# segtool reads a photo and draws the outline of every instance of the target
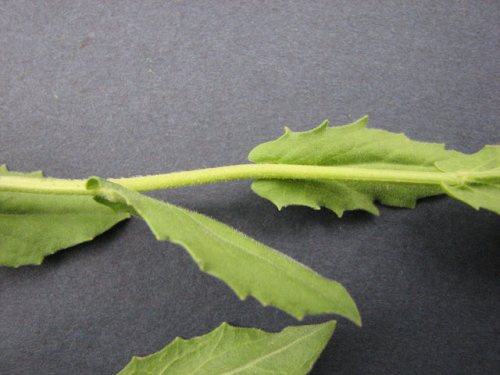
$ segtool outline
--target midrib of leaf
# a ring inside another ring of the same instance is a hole
[[[176,212],[176,215],[182,215],[192,221],[196,223],[202,227],[206,233],[219,239],[223,242],[233,245],[241,251],[268,264],[272,267],[279,271],[284,273],[290,278],[298,281],[307,288],[311,290],[316,294],[320,295],[326,299],[330,298],[320,291],[318,291],[313,288],[308,284],[301,279],[290,277],[290,272],[273,262],[268,259],[257,254],[252,253],[241,246],[237,243],[229,240],[219,235],[212,230],[200,221],[191,216],[183,215],[181,211],[181,213]],[[279,254],[285,257],[290,261],[300,266],[304,266],[303,265],[285,254],[281,253]],[[275,249],[270,249],[273,251]]]
[[[216,342],[213,346],[211,351],[208,356],[208,358],[193,370],[192,369],[192,374],[194,374],[200,369],[207,363],[211,360],[225,354],[226,353],[224,353],[219,356],[214,356],[214,354],[222,339],[223,338],[224,330],[220,330],[220,332],[219,337],[218,337]]]
[[[215,347],[211,352],[211,354],[209,354],[209,358],[206,360],[200,365],[195,368],[190,374],[191,375],[196,375],[197,370],[198,371],[204,366],[208,363],[212,361],[225,356],[229,353],[233,352],[235,349],[235,347],[232,348],[214,356],[213,354],[215,350]],[[236,348],[240,348],[246,345],[252,344],[257,344],[264,341],[268,340],[268,337],[262,337],[258,339],[249,339],[248,341],[242,342]],[[217,346],[219,342],[220,344],[220,339],[222,338],[222,334],[221,333],[221,337],[218,341]],[[226,374],[227,373],[223,373],[222,375]]]
[[[289,348],[314,335],[322,330],[322,327],[318,327],[313,331],[309,333],[294,340],[288,344],[278,349],[268,353],[267,354],[248,363],[243,366],[240,366],[227,372],[222,373],[221,375],[230,375],[235,374],[244,370],[252,366],[257,363],[269,358]]]
[[[190,351],[185,351],[184,354],[179,356],[172,361],[168,363],[167,363],[165,367],[161,369],[157,375],[162,375],[166,374],[166,371],[174,365],[186,357],[192,355],[198,349],[194,349]],[[215,349],[216,349],[216,345],[212,350],[210,355],[212,355]],[[200,367],[210,360],[211,359],[209,359],[204,362],[198,368]],[[219,342],[222,337],[222,332],[219,339]]]
[[[175,364],[187,356],[189,356],[190,355],[198,349],[194,348],[190,351],[186,351],[181,355],[176,358],[172,361],[168,363],[167,363],[165,367],[161,369],[158,375],[162,375],[166,374],[166,370],[170,368]],[[222,329],[219,330],[220,333],[218,338],[209,355],[209,358],[196,368],[192,371],[196,371],[212,359],[217,357],[212,357],[214,352],[220,343],[223,337],[225,331]],[[228,352],[227,351],[221,354],[222,355],[223,355]]]

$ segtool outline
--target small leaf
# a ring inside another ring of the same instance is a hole
[[[442,184],[443,189],[451,196],[471,206],[476,209],[485,208],[494,212],[500,215],[500,146],[485,146],[481,151],[471,155],[463,155],[444,161],[436,162],[438,168],[445,172],[455,172],[463,175],[464,179],[462,183],[457,185]],[[468,175],[471,171],[483,173],[482,178],[469,178]]]
[[[331,337],[335,328],[335,320],[323,324],[289,327],[278,333],[268,333],[254,328],[237,328],[225,323],[206,335],[186,340],[178,338],[161,350],[151,355],[144,357],[134,357],[131,361],[118,375],[187,375],[267,375],[271,374],[302,375],[309,372]]]
[[[57,251],[92,239],[117,223],[127,218],[129,214],[117,212],[95,202],[91,195],[55,195],[39,193],[0,191],[0,265],[18,267],[24,265],[41,264],[45,257]],[[0,168],[0,176],[14,176],[39,178],[43,176],[41,172],[23,173],[9,172],[4,164]]]
[[[360,316],[355,304],[343,286],[336,282],[322,277],[310,269],[287,256],[250,238],[230,227],[206,216],[146,196],[100,178],[90,178],[87,184],[88,188],[95,191],[98,200],[115,208],[134,212],[140,217],[144,219],[158,240],[167,240],[183,246],[190,254],[202,270],[226,282],[242,300],[250,294],[263,304],[277,307],[300,319],[306,314],[337,313],[360,325]]]
[[[461,155],[457,152],[446,150],[442,144],[428,143],[412,141],[404,135],[376,129],[367,129],[367,116],[351,124],[332,128],[326,121],[316,128],[305,132],[293,132],[287,129],[284,135],[276,140],[258,145],[249,153],[249,160],[256,163],[286,164],[347,167],[353,167],[365,170],[395,171],[440,172],[433,163]],[[327,207],[340,216],[347,210],[359,209],[378,214],[378,208],[372,203],[376,201],[392,206],[414,208],[418,199],[445,193],[439,185],[398,183],[371,181],[265,180],[257,180],[252,185],[253,191],[272,202],[280,208],[289,205],[304,205],[314,208]]]

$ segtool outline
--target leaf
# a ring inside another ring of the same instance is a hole
[[[161,350],[151,355],[144,357],[134,357],[131,361],[118,375],[147,375],[151,374],[160,375],[237,375],[266,375],[273,374],[300,375],[308,373],[331,337],[335,328],[335,320],[321,324],[289,327],[278,333],[269,333],[253,328],[237,328],[225,323],[206,335],[186,340],[178,338]]]
[[[97,203],[90,195],[56,195],[35,193],[0,191],[0,265],[18,267],[24,265],[41,264],[45,257],[57,251],[92,239],[99,234],[107,230],[117,223],[127,218],[129,214],[117,212]],[[42,172],[24,173],[9,172],[3,164],[0,168],[0,181],[3,176],[17,176],[25,178],[42,178]]]
[[[337,313],[360,325],[360,316],[355,304],[343,286],[336,282],[322,277],[310,269],[287,256],[250,238],[230,227],[206,216],[154,199],[97,177],[89,179],[87,185],[89,189],[95,191],[97,200],[105,204],[109,204],[115,208],[135,212],[137,216],[144,219],[158,240],[167,240],[183,246],[198,264],[201,270],[222,280],[231,287],[241,299],[245,299],[248,295],[252,295],[264,305],[271,305],[279,308],[300,319],[306,314]]]
[[[457,185],[442,184],[443,189],[451,196],[471,206],[476,209],[486,208],[500,215],[500,146],[485,146],[481,151],[471,155],[462,155],[455,158],[444,161],[436,162],[438,168],[445,172],[453,172],[462,174],[464,178],[462,183]],[[471,171],[483,173],[481,178],[472,178],[468,177]]]
[[[368,117],[364,117],[351,124],[332,128],[326,121],[316,128],[306,132],[296,132],[286,129],[285,134],[276,140],[258,145],[249,153],[249,160],[256,163],[287,164],[341,167],[355,168],[360,171],[376,171],[379,175],[385,172],[401,171],[416,172],[442,172],[434,163],[441,162],[464,154],[444,149],[444,144],[428,143],[412,141],[403,134],[397,134],[382,130],[366,129]],[[389,182],[374,178],[373,180],[276,180],[257,180],[252,185],[253,192],[272,201],[279,209],[289,205],[302,205],[317,209],[323,206],[333,210],[340,218],[345,210],[359,209],[378,214],[374,201],[392,206],[413,208],[419,198],[442,194],[446,191],[438,184],[422,184],[403,182]]]

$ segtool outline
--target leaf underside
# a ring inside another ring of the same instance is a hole
[[[366,127],[368,118],[364,117],[351,124],[329,128],[327,120],[316,128],[303,132],[292,132],[287,128],[284,135],[276,140],[258,145],[249,153],[249,160],[256,163],[286,164],[345,167],[394,171],[443,172],[447,163],[460,163],[466,159],[470,161],[470,167],[467,171],[474,170],[473,161],[481,162],[480,158],[445,149],[443,144],[412,141],[404,135]],[[500,197],[499,179],[486,184],[476,181],[474,185],[465,184],[457,189],[451,186],[442,185],[357,181],[279,180],[258,180],[252,183],[253,192],[271,201],[280,209],[289,205],[302,205],[317,209],[325,207],[333,211],[340,217],[344,211],[359,209],[378,215],[379,211],[374,202],[397,207],[414,208],[418,199],[446,193],[477,208],[482,207],[498,212],[498,202]],[[498,146],[487,146],[489,157],[495,149],[496,159],[487,166],[491,169],[500,167],[498,159]],[[472,199],[470,191],[471,186],[476,198]]]
[[[178,338],[161,350],[151,355],[144,357],[134,357],[131,361],[118,375],[216,375],[236,375],[267,375],[271,374],[302,375],[308,373],[333,334],[335,327],[335,320],[323,324],[289,327],[278,333],[269,333],[253,328],[237,328],[225,323],[206,335],[186,340]]]
[[[456,172],[465,174],[470,171],[485,172],[499,172],[496,177],[487,178],[483,178],[479,181],[472,180],[458,185],[454,185],[442,184],[442,188],[451,196],[471,206],[476,209],[486,208],[500,215],[500,146],[485,146],[481,151],[471,155],[466,155],[445,161],[436,162],[437,167],[445,172]]]
[[[167,240],[180,245],[186,249],[203,271],[220,279],[230,286],[241,299],[251,295],[264,305],[272,305],[300,319],[307,314],[337,313],[360,325],[360,316],[355,304],[343,286],[336,282],[325,278],[289,257],[252,239],[232,228],[206,216],[152,198],[99,178],[90,178],[87,186],[96,192],[97,199],[104,204],[110,204],[117,210],[133,211],[146,222],[158,240]]]
[[[90,240],[109,229],[117,223],[129,217],[127,213],[116,212],[105,206],[98,204],[91,196],[57,195],[0,191],[0,265],[18,267],[24,265],[40,265],[45,257],[59,250]],[[23,174],[8,171],[6,165],[1,165],[0,170],[0,176],[5,175],[28,177],[42,177],[42,172],[36,172]]]

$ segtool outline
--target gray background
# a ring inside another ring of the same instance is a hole
[[[48,176],[83,178],[89,175],[116,177],[243,163],[252,146],[279,136],[285,124],[296,130],[306,130],[328,118],[335,124],[347,123],[368,113],[371,126],[408,134],[413,139],[447,143],[448,147],[471,153],[485,144],[499,143],[499,32],[500,6],[498,1],[253,1],[242,2],[24,1],[0,1],[0,161],[19,171],[44,170]],[[153,195],[213,216],[286,253],[328,277],[341,281],[358,302],[365,324],[361,330],[341,318],[336,332],[311,374],[497,374],[500,368],[500,289],[499,218],[486,211],[476,212],[461,203],[444,198],[423,200],[416,210],[382,208],[379,218],[355,211],[339,219],[325,209],[319,212],[296,207],[277,212],[271,203],[254,196],[246,181],[160,192]],[[224,284],[200,272],[186,253],[175,245],[156,242],[143,223],[133,219],[95,240],[49,257],[42,267],[0,268],[0,374],[115,374],[135,354],[146,354],[158,350],[177,336],[190,337],[208,332],[223,321],[275,331],[298,321],[273,308],[263,308],[252,298],[242,303]],[[311,322],[332,318],[327,316],[306,319]]]

